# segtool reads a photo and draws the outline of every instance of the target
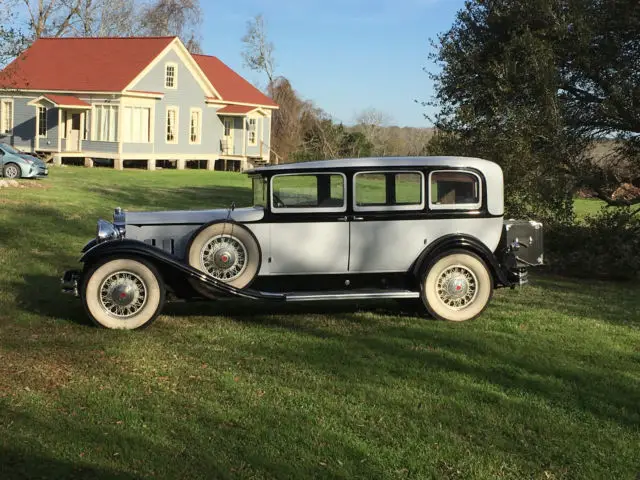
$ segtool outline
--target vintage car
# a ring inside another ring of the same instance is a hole
[[[349,159],[266,166],[247,172],[253,182],[253,205],[249,207],[194,211],[125,212],[116,207],[113,223],[99,219],[96,237],[82,249],[83,271],[65,271],[62,290],[80,297],[89,316],[99,326],[129,330],[149,325],[160,312],[166,299],[219,299],[233,297],[270,302],[288,302],[387,299],[399,299],[440,320],[463,321],[478,317],[487,305],[495,288],[526,284],[528,267],[542,264],[542,224],[530,221],[503,220],[503,174],[498,164],[482,159],[458,157],[408,157]]]

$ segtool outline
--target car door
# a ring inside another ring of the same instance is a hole
[[[305,172],[301,173],[274,175],[270,181],[270,249],[268,259],[268,264],[264,270],[268,275],[294,275],[339,274],[348,272],[349,248],[349,225],[346,214],[346,177],[343,173],[319,172]]]
[[[423,172],[406,170],[392,170],[388,171],[365,171],[356,173],[353,178],[353,215],[350,219],[350,251],[349,272],[360,273],[403,272],[408,270],[427,243],[428,221],[423,213],[425,206],[425,178]]]

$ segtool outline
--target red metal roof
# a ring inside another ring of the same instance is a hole
[[[32,46],[5,68],[0,74],[0,87],[35,90],[121,92],[175,37],[136,37],[132,38],[42,38],[35,41]]]
[[[254,106],[234,105],[227,105],[217,111],[218,114],[246,114],[252,111],[257,109],[258,107]]]
[[[39,38],[21,55],[0,72],[0,88],[68,92],[121,92],[177,37],[133,37],[125,38],[102,37],[98,38]],[[192,55],[223,101],[245,103],[278,108],[274,102],[217,58],[212,56],[200,55]],[[159,92],[147,92],[154,95]]]
[[[278,107],[270,98],[265,95],[216,57],[212,56],[194,54],[193,56],[196,61],[218,93],[222,96],[222,100],[274,107]]]
[[[91,107],[90,104],[76,97],[69,95],[61,95],[47,94],[43,96],[52,102],[56,105],[61,106],[70,106],[87,107]]]

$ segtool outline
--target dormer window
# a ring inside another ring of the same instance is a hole
[[[165,66],[165,87],[169,89],[177,89],[177,65],[173,63],[167,63]]]

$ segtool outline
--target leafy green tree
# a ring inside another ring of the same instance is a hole
[[[439,132],[430,145],[430,153],[462,154],[490,158],[501,164],[505,173],[507,211],[511,214],[565,221],[572,218],[572,195],[577,187],[589,187],[610,204],[629,203],[613,200],[612,193],[622,180],[629,180],[640,171],[640,159],[637,145],[640,132],[640,4],[635,0],[469,0],[458,14],[452,27],[437,38],[433,58],[443,69],[433,76],[437,95],[432,103],[440,108],[433,120]],[[593,160],[593,141],[615,136],[617,147],[606,162]],[[625,168],[611,168],[623,164]]]

